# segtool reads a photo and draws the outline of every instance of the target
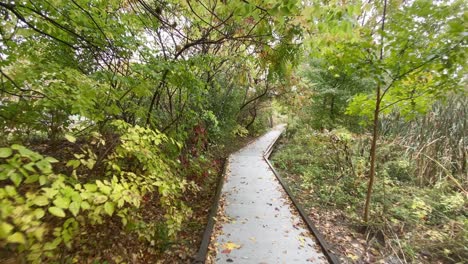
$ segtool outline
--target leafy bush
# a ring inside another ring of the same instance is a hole
[[[412,164],[407,160],[397,160],[393,161],[388,161],[385,165],[385,173],[390,177],[396,180],[401,182],[405,182],[413,180],[412,178],[414,169],[413,168]]]
[[[98,161],[90,148],[83,152],[74,154],[75,158],[68,161],[65,165],[72,168],[72,173],[68,175],[53,172],[61,164],[57,159],[44,156],[21,145],[15,145],[0,149],[0,243],[11,250],[28,253],[28,261],[39,263],[45,258],[54,259],[55,250],[62,244],[71,247],[73,240],[81,226],[88,224],[99,224],[105,222],[107,217],[119,216],[124,226],[137,217],[143,195],[153,193],[159,196],[160,204],[164,211],[165,222],[164,226],[169,237],[173,237],[180,228],[183,220],[191,212],[179,199],[189,184],[173,173],[176,165],[165,157],[160,150],[162,144],[178,144],[160,132],[136,126],[132,126],[122,121],[115,121],[114,126],[119,133],[121,143],[103,161],[103,166],[107,168],[105,174],[94,180],[81,180],[88,178],[78,172],[92,170]],[[105,140],[99,139],[97,144],[105,144]],[[74,137],[68,136],[69,140],[74,141]]]

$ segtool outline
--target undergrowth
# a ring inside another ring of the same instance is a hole
[[[308,207],[340,209],[356,232],[366,232],[369,241],[379,241],[373,247],[382,253],[383,258],[394,257],[403,262],[419,262],[432,263],[436,262],[455,263],[463,263],[468,257],[467,243],[468,239],[467,196],[450,178],[450,174],[441,178],[433,184],[421,184],[416,175],[418,161],[411,158],[406,149],[396,138],[383,138],[379,144],[377,177],[372,204],[372,218],[370,223],[364,224],[361,219],[367,186],[367,179],[370,135],[351,133],[345,129],[338,129],[320,132],[303,126],[289,129],[273,156],[274,165],[289,178],[301,179],[297,182],[290,181],[291,186],[302,203]]]

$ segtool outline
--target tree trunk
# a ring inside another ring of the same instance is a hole
[[[378,132],[378,127],[380,107],[380,101],[381,103],[380,97],[381,89],[379,84],[376,91],[376,105],[374,113],[373,126],[373,133],[370,152],[370,166],[369,177],[368,188],[366,198],[364,214],[364,221],[367,223],[369,219],[370,204],[373,186],[375,177],[376,159],[377,141],[379,133]]]
[[[250,110],[249,112],[252,114],[252,118],[251,121],[247,124],[245,128],[248,129],[249,129],[252,124],[253,124],[256,119],[257,115],[257,110],[255,106],[254,106],[253,110],[253,114]]]
[[[376,91],[376,102],[374,114],[373,125],[373,133],[371,145],[370,156],[370,166],[368,187],[365,204],[364,213],[364,221],[368,224],[369,217],[370,205],[375,177],[376,163],[376,155],[378,135],[379,135],[378,127],[380,108],[380,104],[385,94],[381,95],[381,83],[378,83]],[[387,0],[384,0],[382,21],[381,28],[380,53],[379,60],[382,62],[384,58],[384,36],[385,24],[387,8]]]

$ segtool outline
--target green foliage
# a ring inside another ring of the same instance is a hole
[[[370,229],[376,232],[382,232],[386,237],[386,244],[378,246],[391,253],[397,247],[408,261],[421,261],[421,254],[429,255],[430,260],[443,259],[450,262],[463,261],[466,257],[466,238],[468,234],[466,227],[467,220],[466,209],[468,202],[466,195],[447,179],[440,179],[436,185],[420,185],[417,179],[417,161],[404,152],[408,151],[394,137],[383,142],[379,150],[379,164],[375,188],[374,203],[371,208],[374,216]],[[282,139],[282,143],[273,156],[274,166],[281,170],[282,176],[286,175],[287,181],[302,204],[306,206],[339,209],[345,213],[347,219],[354,227],[362,224],[359,215],[362,209],[362,203],[367,185],[368,149],[369,136],[350,133],[342,128],[323,133],[298,124],[294,133]]]
[[[384,173],[390,177],[400,182],[411,181],[412,179],[412,175],[414,175],[414,171],[413,164],[411,164],[408,160],[408,158],[403,158],[405,159],[389,161],[385,163],[385,166]]]
[[[89,181],[79,172],[92,170],[96,162],[96,155],[89,149],[82,154],[75,154],[76,159],[68,160],[67,165],[73,168],[71,175],[54,173],[53,164],[61,164],[55,158],[46,157],[23,146],[17,145],[2,149],[2,162],[0,166],[0,180],[4,183],[0,189],[1,215],[0,213],[1,238],[7,246],[19,244],[18,250],[28,252],[28,260],[39,263],[43,257],[53,257],[56,249],[62,244],[70,248],[80,227],[89,224],[100,224],[108,217],[115,215],[121,218],[124,226],[132,219],[138,218],[138,209],[141,203],[141,197],[147,193],[157,193],[164,212],[165,221],[164,225],[170,238],[180,230],[182,222],[191,211],[179,200],[186,188],[188,183],[173,173],[176,165],[161,153],[160,146],[163,142],[178,143],[163,134],[150,129],[130,125],[122,121],[115,121],[115,127],[120,136],[121,144],[102,162],[107,169],[105,178]],[[98,144],[107,143],[101,139]],[[75,141],[69,135],[68,140]]]
[[[451,3],[437,4],[425,1],[417,1],[410,4],[388,5],[387,19],[382,37],[384,51],[382,60],[378,62],[373,60],[367,68],[360,69],[372,77],[376,86],[380,86],[382,90],[381,99],[381,113],[385,115],[397,112],[407,120],[412,119],[428,111],[435,102],[454,92],[463,92],[462,78],[464,69],[466,65],[464,46],[464,38],[461,32],[454,28],[454,24],[462,23],[465,8],[461,0]],[[347,113],[364,116],[368,120],[372,119],[376,98],[367,94],[358,94],[350,104]],[[361,65],[363,60],[369,60],[368,58],[357,56],[354,61],[347,61]],[[380,26],[369,21],[367,25],[362,26],[370,28]],[[381,43],[375,43],[371,49],[379,51]],[[372,32],[368,32],[369,35],[364,36],[370,40],[374,36]],[[425,34],[414,34],[414,32],[424,30]],[[459,14],[455,16],[448,16],[448,14]]]
[[[384,235],[391,245],[388,252],[393,255],[396,249],[409,261],[421,261],[420,251],[430,252],[431,261],[439,258],[453,262],[466,260],[466,247],[462,245],[466,234],[466,215],[446,206],[451,202],[456,209],[463,203],[466,210],[466,147],[462,146],[466,140],[466,109],[462,106],[466,99],[466,39],[461,26],[466,17],[466,4],[460,1],[438,3],[429,1],[398,2],[392,1],[368,2],[312,1],[304,3],[303,16],[294,21],[306,28],[304,57],[297,73],[296,92],[283,100],[289,107],[291,125],[287,132],[287,145],[275,157],[276,165],[285,169],[297,194],[303,201],[318,206],[323,205],[341,209],[354,224],[362,224],[356,217],[361,213],[368,182],[364,223],[372,233]],[[458,227],[457,232],[451,232],[449,225]],[[368,134],[371,124],[373,128],[372,139]],[[341,131],[341,126],[345,128],[357,134]],[[372,219],[368,221],[369,203]],[[436,225],[444,231],[436,232]]]
[[[239,125],[237,126],[233,129],[231,133],[235,136],[237,136],[244,137],[248,135],[248,130],[245,128]]]
[[[363,156],[355,156],[354,153],[358,153],[365,150],[351,147],[358,147],[351,133],[344,129],[334,130],[325,134],[318,133],[312,130],[301,128],[293,135],[288,140],[286,148],[279,151],[274,157],[275,166],[283,169],[287,169],[290,174],[299,175],[300,179],[297,184],[300,189],[311,190],[310,196],[317,197],[317,204],[325,204],[344,209],[348,208],[349,204],[357,204],[363,196],[365,185],[364,173],[366,169],[361,165]]]
[[[51,1],[37,0],[0,2],[0,43],[0,185],[1,191],[0,242],[9,251],[28,252],[30,258],[39,262],[45,258],[53,259],[62,246],[70,247],[82,227],[106,222],[116,218],[151,244],[166,247],[176,236],[191,211],[183,201],[188,188],[198,189],[190,180],[195,178],[202,187],[200,173],[211,162],[203,154],[211,147],[259,132],[272,123],[272,110],[269,100],[282,95],[298,125],[289,135],[303,137],[300,120],[315,128],[332,131],[298,139],[297,143],[315,150],[309,155],[319,161],[310,164],[304,159],[296,169],[303,182],[301,188],[317,188],[317,195],[329,203],[344,207],[362,197],[367,163],[367,136],[357,137],[348,131],[365,132],[378,100],[382,104],[378,114],[385,117],[380,125],[385,129],[387,121],[397,116],[398,122],[418,119],[437,101],[461,91],[466,63],[466,42],[464,30],[465,8],[463,0],[441,3],[422,1],[388,3],[386,26],[381,30],[382,3],[354,1],[184,1],[145,1],[95,0]],[[393,143],[381,150],[379,177],[385,177],[384,184],[393,188],[415,183],[413,174],[418,173],[418,184],[438,182],[442,178],[455,182],[458,190],[465,188],[458,182],[466,169],[466,151],[453,146],[463,142],[465,127],[458,124],[453,130],[445,129],[442,135],[425,137],[418,147],[397,158],[391,153],[401,153],[401,149]],[[442,204],[433,204],[427,199],[409,199],[405,207],[409,212],[414,205],[415,215],[402,210],[402,219],[438,219],[433,212],[459,213],[460,199],[448,190]],[[162,217],[148,224],[140,211],[142,200],[153,198]],[[383,91],[380,99],[370,93],[377,87]],[[296,74],[294,70],[300,62],[302,70]],[[452,158],[440,160],[441,153]],[[416,140],[407,136],[405,144]],[[342,184],[331,185],[332,180]]]
[[[87,0],[59,1],[0,2],[0,9],[0,134],[0,185],[2,189],[1,244],[7,252],[26,252],[32,261],[54,260],[65,245],[70,251],[83,229],[93,225],[110,223],[119,218],[127,230],[133,230],[141,238],[158,247],[174,241],[191,211],[183,201],[188,190],[199,188],[190,179],[200,180],[196,184],[205,185],[198,176],[192,177],[191,172],[198,172],[212,161],[201,156],[208,148],[262,130],[265,117],[262,112],[266,101],[287,85],[289,77],[300,53],[299,46],[295,39],[302,29],[289,23],[301,7],[298,1],[256,1],[201,2],[169,0],[162,4],[154,1]],[[155,223],[148,223],[147,212],[141,212],[142,203],[150,199],[154,204]]]
[[[338,126],[345,126],[354,131],[359,131],[373,121],[376,99],[380,101],[379,115],[386,116],[397,113],[408,121],[430,110],[433,104],[453,93],[464,93],[463,77],[466,65],[466,40],[459,25],[463,24],[466,8],[462,1],[435,3],[429,1],[401,2],[387,2],[385,24],[382,32],[382,15],[383,3],[340,2],[335,0],[324,5],[321,1],[312,1],[302,10],[311,35],[305,42],[310,46],[305,52],[310,56],[303,59],[303,65],[299,71],[299,75],[308,81],[303,83],[299,94],[306,97],[300,107],[291,109],[294,114],[302,113],[302,119],[318,129],[332,129]],[[376,98],[377,87],[381,90],[380,98]]]
[[[1,3],[0,12],[5,18],[1,25],[2,44],[0,51],[4,60],[0,63],[2,91],[0,114],[0,122],[5,128],[5,135],[9,140],[58,139],[71,128],[81,130],[96,127],[101,131],[110,120],[121,119],[132,124],[159,129],[181,141],[187,140],[190,129],[201,122],[219,121],[221,128],[216,125],[208,127],[215,140],[225,136],[238,124],[245,126],[252,112],[242,110],[256,104],[270,93],[263,94],[261,88],[268,86],[272,87],[289,74],[298,57],[298,45],[291,45],[295,36],[301,32],[299,28],[288,24],[288,17],[299,11],[299,2],[271,1],[265,4],[261,1],[220,3],[189,3],[169,0],[163,7],[150,1],[125,2],[119,1],[87,1],[77,0],[69,2],[65,1],[25,3]],[[249,53],[252,49],[256,51],[255,57]]]
[[[300,70],[299,75],[307,81],[302,84],[308,100],[301,103],[302,107],[298,109],[291,109],[295,113],[299,112],[302,120],[308,122],[314,129],[332,129],[341,126],[345,126],[354,130],[359,130],[358,123],[361,119],[345,114],[356,99],[356,93],[372,90],[371,89],[369,80],[361,77],[352,73],[347,73],[345,67],[338,64],[338,66],[333,65],[332,55],[327,55],[322,59],[310,59]],[[365,106],[358,103],[359,108]]]

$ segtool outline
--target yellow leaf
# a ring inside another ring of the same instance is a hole
[[[7,241],[11,243],[15,243],[24,244],[26,243],[24,234],[19,232],[17,232],[7,237]]]
[[[302,236],[298,236],[298,240],[300,241],[300,245],[303,247],[304,246],[306,241],[305,242],[305,237]]]
[[[65,134],[65,136],[64,136],[66,140],[72,143],[75,143],[76,142],[76,138],[73,136],[69,134]]]
[[[347,254],[347,257],[351,259],[353,261],[355,261],[359,259],[359,257],[355,255],[350,253],[351,254]]]
[[[223,250],[224,249],[230,250],[237,249],[238,249],[242,246],[231,242],[228,242],[222,245]]]

